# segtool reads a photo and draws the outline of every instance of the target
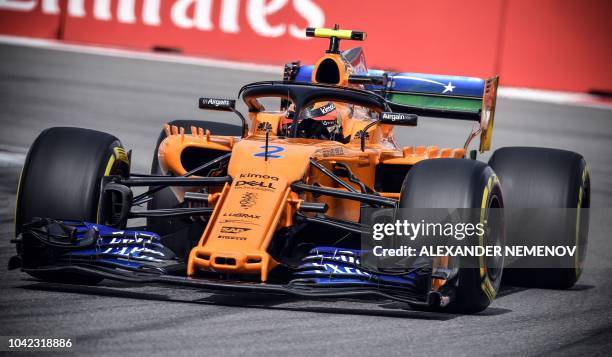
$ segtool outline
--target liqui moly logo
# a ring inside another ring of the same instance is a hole
[[[147,26],[165,26],[167,21],[179,28],[209,31],[219,30],[224,33],[237,34],[249,29],[238,20],[244,15],[247,21],[246,26],[260,36],[274,38],[288,34],[294,38],[305,39],[305,27],[322,27],[325,22],[325,13],[315,0],[165,0],[66,0],[67,4],[66,9],[67,16],[77,18],[91,17],[100,21],[115,21],[125,24],[143,24]],[[0,9],[19,12],[30,12],[39,9],[43,14],[54,15],[60,14],[62,4],[64,0],[0,0]],[[297,14],[299,18],[271,22],[268,18],[289,7]]]

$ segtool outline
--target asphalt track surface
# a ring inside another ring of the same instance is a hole
[[[0,268],[0,335],[44,335],[75,337],[75,353],[84,354],[142,355],[191,354],[216,356],[227,355],[475,355],[488,354],[537,355],[541,354],[580,355],[588,353],[607,355],[612,345],[612,266],[609,262],[612,246],[609,231],[612,214],[593,212],[586,268],[577,286],[567,291],[542,290],[506,287],[485,313],[468,316],[413,311],[401,304],[385,301],[331,300],[298,300],[266,295],[225,295],[190,289],[129,285],[109,282],[93,287],[43,283],[29,278],[25,274]],[[252,81],[279,78],[271,74],[71,53],[40,49],[0,45],[0,263],[5,266],[14,249],[9,242],[13,235],[12,217],[20,156],[43,128],[62,125],[86,127],[114,133],[133,151],[134,170],[144,172],[148,169],[155,140],[163,122],[174,119],[203,118],[218,120],[235,120],[231,115],[202,113],[196,109],[197,96],[234,97],[242,84]],[[592,108],[500,99],[493,146],[524,145],[557,147],[581,152],[589,163],[592,176],[592,207],[611,207],[612,191],[612,111]],[[422,119],[419,129],[399,130],[399,141],[406,144],[436,144],[460,147],[469,128],[458,123]]]

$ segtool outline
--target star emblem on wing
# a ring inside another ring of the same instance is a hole
[[[455,85],[454,87],[450,81],[448,84],[444,86],[444,91],[442,92],[443,94],[449,92],[453,92],[453,89],[457,87]]]

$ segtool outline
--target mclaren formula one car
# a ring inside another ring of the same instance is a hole
[[[361,263],[365,253],[361,241],[372,229],[363,215],[368,209],[395,212],[411,208],[476,208],[485,221],[492,210],[505,207],[572,208],[578,214],[567,222],[574,234],[564,235],[543,231],[533,238],[543,244],[578,246],[578,252],[559,268],[506,270],[507,277],[522,285],[562,288],[571,287],[580,276],[586,247],[590,185],[588,169],[581,154],[557,149],[514,147],[499,148],[486,164],[475,159],[477,151],[484,152],[491,148],[498,80],[411,73],[397,73],[368,69],[362,48],[339,51],[340,40],[364,41],[365,32],[336,29],[308,28],[307,36],[329,39],[328,51],[312,66],[294,62],[286,64],[282,80],[247,84],[237,93],[249,109],[246,116],[237,110],[234,99],[199,98],[199,109],[233,112],[242,123],[238,125],[198,120],[176,120],[165,125],[158,139],[150,174],[131,173],[130,154],[113,135],[81,128],[55,127],[43,131],[31,146],[19,182],[15,223],[17,255],[10,260],[10,268],[18,268],[39,279],[69,283],[97,283],[106,278],[131,282],[185,285],[212,290],[280,293],[306,297],[355,297],[372,295],[407,303],[418,308],[472,313],[484,310],[496,296],[504,267],[487,258],[473,257],[471,262],[440,256],[412,261],[402,269],[376,269]],[[394,126],[416,127],[418,121],[430,118],[456,119],[472,123],[472,130],[461,147],[399,146],[394,137]],[[510,217],[504,221],[507,230],[482,232],[478,245],[502,245],[511,239],[511,228],[523,225]]]

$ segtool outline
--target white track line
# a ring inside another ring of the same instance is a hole
[[[21,167],[25,161],[26,155],[25,153],[18,153],[12,152],[0,151],[0,168]]]
[[[498,96],[501,98],[521,100],[548,103],[557,104],[579,106],[589,107],[612,110],[612,101],[602,101],[599,97],[585,93],[573,92],[567,92],[527,88],[509,87],[500,87],[498,90]]]
[[[52,40],[27,38],[11,36],[0,35],[0,43],[6,44],[40,48],[77,53],[81,53],[112,57],[172,63],[186,64],[227,69],[269,73],[276,73],[282,75],[282,66],[268,65],[231,61],[181,55],[137,51],[115,48],[73,44]]]
[[[0,144],[0,168],[18,167],[22,166],[25,160],[27,154],[28,148],[3,144]]]
[[[277,65],[268,65],[215,59],[171,54],[165,54],[97,46],[93,45],[80,45],[67,43],[55,40],[37,39],[12,36],[0,35],[0,43],[53,50],[121,58],[194,65],[235,70],[270,73],[282,74],[282,67]],[[503,98],[547,103],[608,109],[612,109],[612,102],[601,101],[598,97],[584,93],[568,92],[512,87],[499,87],[498,96]]]

